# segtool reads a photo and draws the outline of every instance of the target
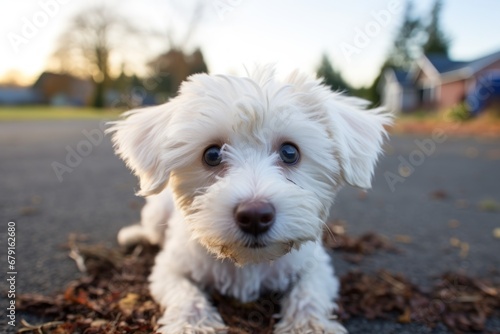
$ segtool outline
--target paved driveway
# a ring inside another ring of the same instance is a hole
[[[498,273],[500,266],[500,240],[493,237],[492,230],[500,226],[500,213],[481,210],[480,205],[490,208],[500,201],[500,141],[448,138],[434,143],[434,151],[428,137],[397,136],[392,138],[376,171],[373,189],[362,197],[357,189],[347,188],[342,191],[332,212],[332,218],[346,221],[348,233],[355,235],[368,231],[375,231],[392,239],[408,236],[412,242],[396,244],[403,250],[402,254],[379,253],[364,260],[358,266],[345,262],[342,254],[335,254],[336,269],[339,275],[355,267],[369,272],[380,268],[403,273],[418,285],[429,285],[433,276],[445,271],[462,269],[471,275],[487,277]],[[134,196],[135,179],[114,154],[108,138],[100,139],[101,127],[98,121],[70,121],[0,122],[0,235],[2,254],[6,254],[5,243],[8,220],[16,221],[17,292],[37,292],[50,293],[62,289],[65,284],[78,276],[75,265],[62,248],[70,233],[87,233],[92,241],[113,245],[119,228],[137,220],[143,200]],[[448,333],[442,328],[431,330],[418,325],[401,325],[383,321],[367,321],[358,319],[347,322],[347,326],[351,333]],[[450,246],[451,237],[469,246],[468,252],[460,254],[460,248]],[[488,324],[491,329],[500,330],[498,319]],[[6,256],[2,255],[0,259],[1,268],[6,268]],[[424,149],[419,148],[414,140],[425,141]],[[2,293],[1,308],[6,307],[6,295]],[[5,331],[5,318],[0,320],[0,331]],[[2,292],[6,282],[2,279]]]

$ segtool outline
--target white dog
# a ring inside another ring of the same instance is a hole
[[[365,110],[366,102],[331,91],[319,81],[295,72],[283,81],[276,79],[272,66],[257,69],[249,78],[200,74],[191,76],[181,87],[179,95],[164,105],[128,112],[125,119],[115,122],[110,130],[116,151],[140,179],[139,195],[149,196],[142,212],[141,224],[122,229],[118,236],[120,244],[131,244],[143,239],[163,246],[150,277],[150,290],[153,297],[165,310],[159,322],[161,333],[226,333],[226,328],[219,314],[211,304],[206,291],[212,289],[246,302],[254,300],[264,291],[287,291],[275,333],[346,333],[345,329],[332,317],[339,286],[329,257],[321,244],[322,231],[336,193],[344,183],[368,189],[385,134],[384,125],[390,124],[390,117],[379,110]]]

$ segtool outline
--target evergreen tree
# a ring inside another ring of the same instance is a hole
[[[442,0],[436,0],[430,14],[430,18],[427,25],[423,24],[421,18],[415,17],[412,2],[409,0],[406,5],[403,22],[395,38],[394,45],[390,52],[387,60],[382,66],[380,72],[367,92],[365,92],[366,96],[377,106],[380,102],[380,95],[378,91],[378,87],[386,69],[391,68],[409,70],[413,62],[422,54],[435,53],[448,54],[450,42],[441,28],[441,19],[440,17],[443,5]]]
[[[430,21],[425,30],[427,36],[425,44],[423,46],[423,52],[426,54],[433,53],[437,53],[445,55],[448,55],[450,40],[443,31],[441,25],[441,13],[443,5],[442,0],[436,0],[432,9],[430,17]]]
[[[395,38],[393,49],[389,54],[388,60],[385,65],[386,66],[408,69],[416,58],[420,55],[422,46],[424,39],[424,28],[419,18],[414,16],[413,3],[408,0],[405,10],[403,22]]]
[[[344,91],[349,91],[350,89],[349,85],[345,82],[341,75],[338,71],[335,71],[327,55],[323,54],[320,65],[316,72],[317,76],[323,78],[324,83],[329,86],[330,86],[332,90],[337,91],[337,90]]]

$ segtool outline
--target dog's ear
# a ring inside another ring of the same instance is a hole
[[[295,70],[286,78],[285,82],[293,86],[301,99],[306,99],[301,102],[310,107],[315,118],[325,123],[330,137],[334,142],[336,155],[339,160],[342,176],[345,182],[353,186],[367,189],[371,188],[371,180],[378,157],[382,150],[382,145],[387,133],[385,127],[392,123],[392,115],[385,112],[383,108],[367,110],[368,102],[359,98],[349,97],[337,92],[333,92],[319,80],[315,80]]]
[[[107,129],[106,133],[112,133],[112,140],[116,153],[125,161],[127,165],[140,179],[140,190],[136,193],[142,196],[146,196],[158,193],[163,190],[168,181],[170,172],[162,161],[162,149],[165,145],[166,135],[165,130],[167,129],[171,114],[168,103],[155,107],[133,110],[124,114],[124,119],[114,122],[110,122],[111,127]]]
[[[366,189],[371,188],[371,181],[375,166],[379,155],[382,151],[382,145],[387,133],[385,127],[392,123],[392,116],[384,112],[383,108],[367,110],[368,102],[357,98],[347,97],[337,93],[333,93],[327,103],[327,110],[332,134],[337,146],[337,152],[342,171],[342,176],[346,183],[358,187]]]

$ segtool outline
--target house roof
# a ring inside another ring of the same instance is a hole
[[[440,75],[447,78],[449,80],[464,78],[473,75],[494,62],[500,60],[500,51],[469,61],[456,61],[449,59],[446,55],[430,54],[425,56],[429,62]]]
[[[492,54],[482,57],[470,62],[467,66],[471,68],[472,69],[474,73],[480,70],[498,60],[500,60],[500,51],[499,51]]]
[[[469,64],[469,62],[459,61],[454,61],[449,59],[448,56],[440,54],[428,54],[426,56],[429,61],[433,66],[440,74],[459,69]]]
[[[47,72],[43,72],[33,85],[32,87],[42,95],[45,101],[50,101],[59,95],[63,95],[70,99],[76,101],[80,104],[85,103],[91,98],[94,90],[94,83],[89,79],[82,79],[69,74]]]
[[[408,81],[408,71],[403,70],[399,69],[393,69],[394,74],[396,79],[398,83],[403,84],[407,83]]]
[[[410,70],[406,71],[401,69],[389,68],[384,71],[385,80],[379,84],[379,89],[389,81],[398,83],[402,87],[412,87],[420,71],[425,72],[433,81],[450,82],[469,78],[486,67],[500,60],[500,51],[496,52],[470,61],[456,61],[452,60],[447,56],[439,54],[428,54],[419,58],[412,66]]]
[[[388,68],[385,72],[386,80],[388,80],[387,76],[391,77],[389,80],[397,82],[398,84],[402,86],[406,86],[411,85],[411,81],[410,79],[409,72],[401,69],[392,68]]]
[[[58,83],[63,85],[74,84],[74,85],[81,84],[86,84],[84,85],[92,84],[90,80],[82,79],[69,74],[63,73],[43,72],[35,82],[33,85],[34,88],[39,88],[48,82],[54,83]]]

